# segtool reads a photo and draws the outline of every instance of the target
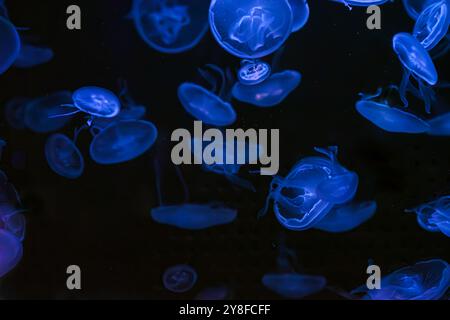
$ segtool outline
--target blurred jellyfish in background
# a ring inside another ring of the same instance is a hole
[[[309,18],[310,12],[309,6],[307,2],[307,0],[288,0],[289,4],[290,4],[293,15],[293,19],[292,32],[296,32],[303,28],[307,22]]]
[[[427,133],[430,135],[437,136],[450,136],[450,113],[446,113],[441,115],[440,115],[433,118],[428,121],[428,124],[430,128]]]
[[[21,241],[15,236],[9,232],[3,229],[0,229],[0,279],[9,272],[18,264],[22,257],[23,249]]]
[[[31,99],[22,97],[17,97],[9,100],[6,104],[4,109],[6,121],[12,128],[17,129],[25,129],[25,111],[27,103],[31,101]]]
[[[231,293],[228,287],[224,286],[217,286],[213,287],[210,287],[202,290],[201,292],[196,295],[195,300],[210,301],[226,300],[231,298]]]
[[[423,11],[425,9],[429,6],[435,3],[441,1],[439,0],[402,0],[403,2],[404,7],[407,13],[412,19],[416,20],[418,17]]]
[[[76,179],[80,177],[84,170],[84,158],[75,143],[66,136],[58,133],[59,134],[54,134],[48,137],[45,147],[45,154],[48,165],[53,171],[59,175],[69,179]]]
[[[197,273],[194,268],[188,265],[177,265],[168,268],[164,273],[162,278],[163,282],[165,288],[170,291],[176,293],[183,293],[188,291],[192,289],[196,283],[198,277]]]
[[[381,289],[370,290],[364,285],[352,291],[352,294],[361,293],[365,294],[362,299],[367,300],[437,300],[441,299],[448,289],[450,285],[450,269],[446,261],[439,259],[430,260],[419,262],[414,265],[402,268],[386,276],[381,279]]]
[[[407,212],[411,212],[417,214],[417,220],[420,226],[424,229],[430,232],[441,232],[448,237],[450,237],[450,196],[443,196],[438,199],[428,203],[423,204],[415,208],[404,210]]]
[[[198,0],[194,1],[188,0],[134,0],[130,16],[134,21],[135,26],[141,38],[152,48],[163,53],[178,53],[186,51],[196,46],[204,36],[208,29],[208,16],[209,0]]]
[[[1,46],[0,55],[0,75],[10,68],[14,63],[19,55],[21,46],[20,38],[18,33],[15,27],[6,17],[0,16],[0,48]]]
[[[47,47],[34,45],[26,42],[22,40],[22,43],[19,55],[18,54],[17,58],[14,63],[14,67],[21,68],[30,68],[47,63],[53,59],[54,53],[52,49]]]
[[[285,0],[249,0],[244,2],[233,0],[212,0],[209,10],[209,19],[211,30],[217,42],[228,52],[240,58],[251,59],[261,58],[274,52],[282,46],[289,36],[292,31],[293,21],[293,15],[289,3]]]

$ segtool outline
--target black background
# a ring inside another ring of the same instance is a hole
[[[10,129],[2,120],[0,136],[8,142],[0,165],[19,191],[26,208],[27,228],[23,259],[17,267],[0,281],[0,298],[19,298],[83,299],[106,298],[192,299],[203,288],[223,284],[230,288],[237,299],[272,299],[277,297],[262,286],[260,280],[264,273],[276,271],[277,242],[281,234],[286,234],[286,245],[296,251],[299,259],[299,271],[326,276],[330,286],[349,290],[365,282],[368,259],[372,258],[385,274],[400,267],[430,258],[449,259],[449,241],[444,235],[427,233],[418,226],[414,215],[403,213],[405,209],[449,192],[450,139],[416,135],[389,134],[375,127],[358,115],[354,108],[358,92],[376,91],[377,86],[400,82],[402,70],[391,48],[391,37],[398,32],[411,31],[414,23],[404,11],[400,1],[382,6],[382,30],[372,32],[366,28],[367,15],[363,8],[348,9],[336,2],[310,0],[311,16],[307,26],[287,40],[281,68],[299,70],[303,77],[301,85],[278,108],[262,109],[233,101],[238,117],[235,128],[279,128],[281,133],[281,175],[285,175],[300,158],[311,155],[315,146],[339,145],[341,163],[359,174],[360,183],[357,200],[376,199],[379,208],[374,218],[354,231],[343,234],[328,234],[320,231],[288,232],[281,227],[271,212],[261,221],[256,220],[257,211],[263,206],[270,179],[258,176],[250,177],[257,187],[256,194],[236,189],[222,177],[207,173],[194,166],[184,166],[182,170],[193,202],[222,201],[238,210],[238,219],[234,224],[198,232],[188,232],[156,224],[149,217],[150,208],[157,206],[153,160],[158,159],[167,178],[162,188],[166,200],[178,200],[181,188],[170,162],[170,134],[176,127],[192,128],[193,120],[183,109],[177,99],[176,89],[183,81],[199,81],[197,68],[209,63],[236,68],[240,61],[221,49],[209,32],[194,50],[178,55],[161,54],[151,49],[140,39],[131,22],[125,18],[132,2],[123,0],[67,1],[40,1],[6,0],[12,21],[18,26],[31,28],[29,32],[40,36],[43,43],[53,48],[57,55],[51,63],[27,70],[11,69],[0,77],[0,104],[15,96],[35,97],[65,89],[73,90],[86,85],[97,85],[117,91],[117,79],[127,79],[133,98],[148,107],[147,116],[159,129],[159,140],[149,153],[131,162],[112,166],[99,166],[88,158],[90,135],[86,132],[81,135],[78,144],[86,160],[85,173],[80,179],[73,181],[58,176],[48,168],[43,154],[46,135]],[[195,288],[186,294],[173,294],[163,288],[161,275],[168,266],[186,262],[198,270],[199,278]],[[82,291],[71,292],[66,289],[66,267],[77,263],[82,269]],[[82,31],[66,30],[66,7],[76,3],[82,8]],[[435,62],[442,80],[450,80],[449,65],[447,56]],[[61,131],[69,135],[84,122],[80,115]],[[22,169],[10,161],[16,151],[27,155]],[[326,290],[310,299],[339,299],[338,295]],[[412,109],[423,114],[423,105],[415,104]]]

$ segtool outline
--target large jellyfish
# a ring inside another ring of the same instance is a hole
[[[26,105],[32,100],[24,97],[17,97],[9,100],[6,104],[4,109],[6,121],[12,128],[17,129],[25,129],[25,113]]]
[[[450,20],[449,3],[445,0],[441,0],[430,5],[421,13],[417,19],[413,32],[414,36],[422,45],[428,51],[434,48],[445,36],[448,32],[449,28]]]
[[[446,261],[439,259],[430,260],[419,262],[414,265],[402,268],[386,276],[381,279],[381,289],[373,290],[368,290],[365,285],[355,290],[351,293],[367,293],[362,299],[369,300],[439,300],[445,294],[449,287],[450,283],[450,269]]]
[[[75,179],[80,177],[84,170],[84,159],[81,153],[73,141],[66,136],[58,133],[50,136],[47,140],[45,147],[45,155],[49,166],[54,172],[64,177],[71,179]]]
[[[417,216],[417,220],[420,226],[424,229],[431,232],[441,232],[450,238],[450,196],[443,196],[438,199],[428,203],[423,204],[415,208],[411,209],[407,209],[406,212],[414,212]]]
[[[307,22],[309,18],[310,12],[309,6],[307,2],[307,0],[288,0],[289,4],[290,4],[293,15],[293,21],[292,32],[296,32],[303,28],[304,26]]]
[[[301,79],[301,75],[299,72],[292,70],[288,70],[274,74],[264,81],[258,84],[252,85],[247,85],[237,82],[232,89],[233,97],[240,101],[261,107],[272,107],[281,103],[300,83]]]
[[[0,279],[9,272],[18,264],[22,257],[23,249],[21,241],[15,236],[6,230],[0,229]]]
[[[292,31],[293,19],[291,8],[287,0],[250,0],[243,2],[232,0],[212,0],[209,11],[209,19],[212,32],[215,38],[220,45],[231,54],[241,58],[253,59],[266,56],[274,52],[282,46]]]
[[[189,50],[198,44],[208,30],[208,13],[209,1],[207,0],[134,0],[132,10],[130,15],[140,36],[149,46],[158,51],[165,53],[178,53]]]
[[[110,125],[95,135],[90,145],[90,155],[93,160],[100,164],[115,164],[129,161],[140,156],[150,149],[157,139],[158,132],[154,124],[148,121],[140,120],[134,121],[119,121]]]
[[[2,74],[11,67],[17,58],[19,54],[21,45],[19,35],[15,27],[6,17],[0,16],[0,44],[1,48],[0,53],[0,75]]]
[[[279,274],[265,274],[262,279],[263,285],[281,296],[291,299],[300,299],[319,292],[325,288],[326,284],[326,279],[321,276],[304,275],[295,273]]]
[[[183,293],[191,290],[197,281],[198,275],[194,268],[188,265],[177,265],[168,268],[164,273],[162,278],[163,282],[165,288],[170,291],[176,293]]]

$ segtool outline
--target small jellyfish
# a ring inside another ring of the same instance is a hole
[[[272,107],[277,105],[286,99],[286,98],[293,90],[297,88],[301,80],[301,75],[299,72],[292,70],[288,70],[274,74],[264,81],[258,84],[250,86],[237,82],[234,86],[232,90],[233,97],[242,102],[248,103],[260,107]]]
[[[45,154],[49,167],[57,174],[69,179],[76,179],[80,177],[84,170],[84,158],[75,143],[66,136],[58,133],[52,135],[47,139],[45,147]]]
[[[418,17],[413,32],[414,36],[422,45],[428,51],[434,48],[445,36],[448,33],[450,21],[449,12],[449,8],[447,0],[441,0],[441,1],[433,3],[427,7]]]
[[[212,0],[209,11],[209,19],[211,30],[217,42],[226,50],[230,53],[240,58],[253,59],[264,57],[274,52],[282,46],[289,36],[292,31],[293,19],[291,8],[287,1],[273,0],[249,0],[244,3],[234,0]]]
[[[441,0],[402,0],[404,6],[407,13],[412,19],[416,20],[423,10],[429,6],[430,5],[439,1]]]
[[[293,299],[300,299],[319,292],[325,288],[326,284],[326,279],[321,276],[304,275],[296,273],[287,273],[285,274],[265,274],[262,279],[263,285],[277,294],[286,298]]]
[[[26,106],[32,99],[22,97],[18,97],[10,100],[6,103],[5,108],[5,116],[6,120],[11,127],[15,129],[25,129],[25,112]]]
[[[192,289],[197,281],[198,276],[196,271],[191,266],[187,265],[177,265],[168,268],[164,273],[162,278],[163,282],[165,288],[170,291],[176,293],[183,293],[188,291]]]
[[[9,272],[18,264],[22,257],[23,251],[22,243],[17,237],[13,235],[9,232],[5,230],[0,229],[0,279]]]
[[[93,160],[100,164],[115,164],[130,161],[140,156],[150,149],[157,139],[158,133],[157,129],[152,122],[141,120],[135,121],[120,121],[107,127],[95,135],[90,145],[90,155]]]
[[[130,16],[134,21],[135,26],[141,38],[152,48],[163,53],[180,53],[191,49],[197,45],[208,30],[208,13],[209,1],[207,0],[134,0],[132,10]]]
[[[352,203],[346,204],[334,207],[327,215],[314,226],[315,229],[318,229],[323,231],[336,233],[341,232],[346,232],[354,229],[368,220],[375,214],[377,206],[375,201],[366,201],[368,202]]]
[[[37,46],[30,44],[22,42],[21,50],[17,58],[14,63],[14,67],[21,68],[30,68],[47,63],[53,59],[54,53],[52,49],[47,47]]]
[[[450,136],[450,112],[449,112],[433,118],[428,121],[429,129],[427,132],[427,134],[435,136]]]
[[[309,18],[310,12],[309,6],[307,2],[307,0],[288,0],[289,4],[290,4],[293,15],[293,21],[292,32],[296,32],[303,28],[307,22]]]
[[[260,83],[264,81],[269,77],[271,73],[271,69],[270,65],[262,61],[254,61],[244,60],[240,69],[238,72],[238,79],[241,84],[246,85],[255,85]]]
[[[381,288],[376,290],[368,290],[366,285],[356,289],[351,293],[366,293],[363,300],[439,300],[445,294],[449,287],[450,283],[450,269],[446,261],[439,259],[433,259],[431,260],[419,262],[414,265],[402,268],[386,276],[381,279]]]
[[[15,27],[6,17],[0,16],[0,48],[1,46],[0,55],[0,75],[2,74],[11,67],[17,58],[19,54],[21,45],[20,38]]]
[[[428,203],[423,204],[415,208],[404,210],[407,212],[414,212],[417,216],[417,220],[420,226],[424,229],[431,232],[441,232],[450,238],[450,196],[443,196],[438,199]]]

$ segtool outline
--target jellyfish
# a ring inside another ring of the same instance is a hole
[[[170,291],[176,293],[183,293],[188,291],[192,289],[197,281],[198,275],[194,268],[188,265],[178,265],[167,268],[162,277],[163,283],[165,288]]]
[[[232,89],[233,97],[242,102],[248,103],[260,107],[272,107],[281,103],[293,90],[297,88],[301,80],[301,75],[299,72],[292,70],[287,70],[282,72],[274,74],[264,81],[258,84],[250,86],[237,82]]]
[[[291,299],[301,299],[305,297],[319,292],[325,288],[326,284],[326,279],[321,276],[303,275],[295,273],[290,273],[286,274],[265,274],[262,279],[263,285],[277,294],[283,297]]]
[[[432,4],[437,2],[441,0],[402,0],[404,6],[407,13],[412,19],[416,20],[423,10]]]
[[[271,73],[271,69],[270,65],[262,61],[256,60],[243,60],[242,65],[238,73],[238,77],[239,81],[242,85],[256,85],[265,81],[269,77]]]
[[[352,202],[348,204],[345,204],[334,207],[327,215],[314,226],[314,228],[324,231],[336,233],[341,232],[346,232],[356,228],[371,218],[375,214],[377,206],[375,201],[367,201],[365,202]]]
[[[446,236],[450,237],[450,196],[443,196],[436,200],[421,205],[415,208],[404,210],[407,212],[411,212],[416,214],[418,223],[422,228],[430,232],[441,232]]]
[[[439,259],[431,259],[433,260],[422,261],[410,266],[402,268],[386,276],[381,279],[381,289],[373,290],[368,290],[366,285],[356,289],[351,293],[366,293],[363,300],[439,300],[446,292],[450,284],[450,269],[446,261]]]
[[[22,45],[18,56],[14,63],[14,67],[21,68],[30,68],[47,63],[53,59],[54,53],[52,49],[47,47],[37,46],[30,44],[22,42]]]
[[[287,1],[273,0],[249,0],[244,3],[233,0],[212,0],[209,11],[209,19],[211,30],[217,42],[228,52],[240,58],[253,59],[264,57],[274,52],[282,46],[289,36],[292,31],[293,21],[293,15],[290,6]]]
[[[393,48],[402,63],[404,71],[403,74],[403,78],[399,89],[402,99],[406,107],[408,104],[406,98],[406,91],[408,90],[418,91],[424,101],[426,112],[430,113],[431,103],[433,92],[427,85],[434,86],[438,81],[438,75],[434,64],[429,54],[426,50],[414,36],[406,33],[398,33],[393,38]],[[414,88],[410,81],[411,75],[418,82],[418,89]]]
[[[19,36],[15,27],[6,17],[0,16],[0,44],[1,48],[0,53],[0,75],[10,68],[16,60],[19,54],[21,45]]]
[[[310,12],[309,6],[307,2],[307,0],[288,0],[289,4],[290,4],[293,15],[293,21],[292,32],[296,32],[303,28],[304,26],[307,22],[309,18]]]
[[[18,238],[7,231],[0,228],[0,279],[9,272],[18,264],[22,257],[23,251],[22,243]]]
[[[431,119],[427,122],[430,128],[427,132],[427,134],[435,136],[450,136],[450,112],[449,112],[433,118]]]
[[[195,300],[209,301],[213,301],[224,300],[228,299],[230,295],[229,289],[225,286],[218,286],[214,287],[206,288],[196,295]]]
[[[58,133],[52,135],[47,139],[45,147],[45,155],[49,166],[53,171],[59,175],[69,179],[76,179],[80,177],[84,170],[84,158],[75,143],[66,136]]]
[[[433,3],[427,7],[418,17],[413,32],[414,36],[427,51],[431,50],[444,38],[448,31],[450,22],[449,6],[447,0],[441,0],[441,1]]]
[[[380,5],[390,1],[393,1],[391,0],[330,0],[332,1],[341,3],[348,7],[351,11],[352,7],[353,6],[364,7],[368,7],[372,5]]]
[[[209,0],[203,0],[191,1],[189,0],[134,0],[132,10],[130,15],[141,38],[152,48],[163,53],[180,53],[191,49],[197,45],[208,30],[208,14]]]
[[[25,237],[26,224],[26,220],[24,215],[22,213],[16,212],[14,214],[5,216],[2,218],[4,226],[4,229],[21,241],[23,241]]]
[[[6,103],[5,108],[5,116],[6,120],[11,127],[15,129],[25,129],[25,111],[27,103],[31,101],[31,99],[23,97],[18,97],[10,100]]]

